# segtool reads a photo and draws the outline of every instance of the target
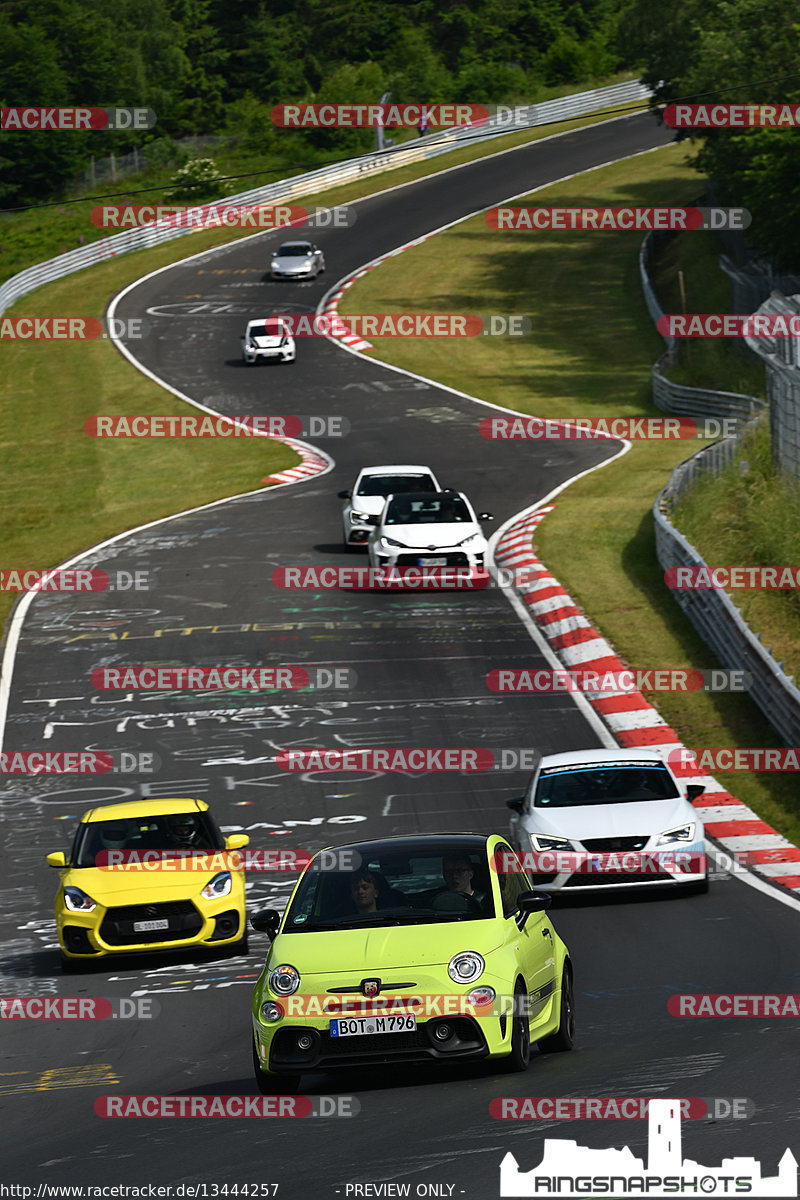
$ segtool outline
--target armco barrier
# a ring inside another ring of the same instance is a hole
[[[800,481],[800,347],[796,338],[784,337],[747,337],[745,342],[766,364],[772,461],[777,470]],[[774,292],[758,309],[758,313],[795,315],[800,313],[800,295],[785,296]]]
[[[675,339],[667,339],[668,350],[652,369],[654,403],[663,410],[691,416],[734,417],[742,423],[737,434],[702,449],[675,468],[666,487],[659,494],[653,506],[657,557],[662,568],[707,565],[695,547],[674,527],[670,518],[671,508],[680,495],[702,472],[718,473],[732,462],[741,438],[762,416],[765,404],[760,398],[678,385],[665,378],[658,369],[674,355]],[[726,668],[747,671],[754,677],[749,694],[788,745],[800,745],[800,692],[760,640],[760,635],[753,633],[727,594],[721,589],[677,589],[672,593],[677,603]],[[663,314],[646,270],[653,253],[649,234],[640,252],[640,276],[648,310],[655,323]],[[776,356],[765,348],[779,342],[791,343],[792,348],[781,349],[781,354],[798,354],[791,339],[747,339],[752,348],[768,361]],[[800,311],[800,307],[778,307],[775,297],[758,311]],[[795,389],[800,381],[800,371],[780,363],[781,369],[794,371]],[[795,433],[799,422],[798,406],[794,407]]]
[[[636,80],[560,98],[513,111],[525,119],[512,124],[510,116],[502,121],[493,118],[483,126],[471,126],[429,135],[407,145],[329,165],[321,169],[224,198],[226,204],[272,204],[318,193],[331,187],[374,175],[458,149],[475,141],[489,139],[556,120],[579,116],[608,107],[646,99],[652,92]],[[195,231],[159,223],[159,227],[146,227],[120,232],[24,270],[0,285],[0,315],[19,298],[40,286],[121,254],[162,244]]]
[[[800,745],[800,693],[792,677],[786,676],[783,667],[761,643],[760,636],[751,630],[728,595],[722,589],[675,589],[672,596],[726,668],[748,672],[753,676],[749,694],[786,743],[792,746]],[[706,566],[705,561],[691,543],[675,529],[670,518],[671,507],[683,491],[704,471],[719,472],[732,461],[741,435],[708,446],[676,467],[667,486],[657,497],[653,508],[658,562],[664,568]]]

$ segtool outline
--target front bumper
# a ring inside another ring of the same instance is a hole
[[[149,919],[141,910],[144,905],[109,907],[98,905],[91,913],[72,912],[63,907],[56,912],[57,933],[62,951],[67,958],[86,959],[126,953],[181,949],[194,946],[231,944],[243,938],[246,927],[245,903],[230,894],[200,907],[190,900],[169,901],[154,904],[156,918],[169,920],[169,930],[133,931],[134,920]]]
[[[643,861],[638,864],[632,853],[624,851],[595,853],[576,846],[575,852],[585,856],[588,861],[581,871],[558,869],[558,852],[552,852],[555,870],[544,872],[528,871],[533,890],[551,893],[613,892],[626,889],[654,887],[667,888],[695,887],[707,881],[707,873],[704,842],[696,842],[689,845],[660,846],[636,852],[636,857]],[[619,862],[620,870],[609,870],[609,855],[615,853]],[[700,860],[704,863],[703,870],[683,869],[689,865],[695,868]],[[541,863],[547,852],[537,852]],[[595,860],[598,864],[596,870],[592,865]]]
[[[284,362],[294,361],[297,352],[294,348],[278,347],[261,349],[245,349],[243,352],[244,360],[248,363],[253,363],[263,360],[278,360]]]
[[[426,565],[483,567],[485,552],[480,549],[476,552],[456,547],[450,547],[432,551],[425,549],[398,549],[388,553],[370,548],[370,566],[412,566],[416,567]],[[435,564],[430,560],[440,560]]]

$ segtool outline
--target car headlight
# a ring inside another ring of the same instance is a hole
[[[217,874],[205,885],[201,891],[201,896],[209,900],[214,900],[229,894],[232,888],[232,876],[230,871],[225,871]]]
[[[687,823],[663,832],[660,836],[657,844],[660,845],[678,842],[690,842],[694,840],[696,827],[694,822],[687,822]]]
[[[450,978],[457,983],[469,984],[478,979],[485,969],[485,962],[481,955],[471,950],[458,953],[451,959],[448,965],[448,973]]]
[[[67,909],[78,912],[92,912],[96,907],[96,901],[81,889],[71,885],[64,888],[65,902]]]
[[[280,263],[276,260],[271,263],[271,268],[272,270],[279,269],[280,267]]]
[[[455,544],[462,546],[467,546],[483,540],[483,535],[479,533],[475,533]]]
[[[368,520],[369,514],[355,511],[356,510],[352,510],[350,515],[352,520],[359,520],[364,521]]]
[[[407,549],[408,547],[404,543],[384,535],[380,539],[383,544],[387,546]]]
[[[533,849],[540,852],[553,850],[562,851],[569,851],[574,850],[572,843],[567,839],[562,837],[538,835],[531,834],[530,837],[531,844]]]
[[[284,964],[274,969],[269,975],[269,986],[276,993],[284,996],[293,994],[300,986],[301,980],[299,972],[292,966]]]

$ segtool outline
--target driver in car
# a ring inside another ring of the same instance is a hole
[[[474,868],[467,857],[444,857],[442,871],[448,892],[458,893],[471,897],[482,909],[485,898],[485,894],[473,888]]]

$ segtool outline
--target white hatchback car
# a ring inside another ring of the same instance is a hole
[[[448,489],[436,493],[416,492],[389,496],[379,517],[370,519],[374,526],[368,542],[369,560],[371,566],[417,566],[425,567],[466,566],[482,569],[488,545],[478,521],[495,519],[488,512],[477,515],[464,494]]]
[[[578,751],[541,756],[524,796],[505,801],[511,810],[511,841],[515,849],[538,857],[523,861],[535,888],[550,891],[609,891],[634,886],[677,886],[702,893],[708,886],[703,824],[691,802],[705,790],[698,784],[683,785],[656,751],[619,749]]]
[[[314,278],[326,269],[323,252],[314,244],[306,241],[289,241],[281,244],[273,255],[271,262],[271,274],[273,278],[306,279]]]
[[[276,317],[267,317],[249,321],[244,335],[242,335],[243,347],[242,353],[245,364],[252,365],[262,360],[275,360],[285,363],[293,363],[296,358],[296,344],[287,323]]]
[[[367,467],[361,470],[351,490],[338,492],[339,498],[346,501],[342,511],[343,543],[348,548],[366,548],[368,538],[372,528],[371,517],[379,516],[389,495],[411,492],[437,492],[441,490],[439,482],[431,469],[426,466],[402,464]]]

